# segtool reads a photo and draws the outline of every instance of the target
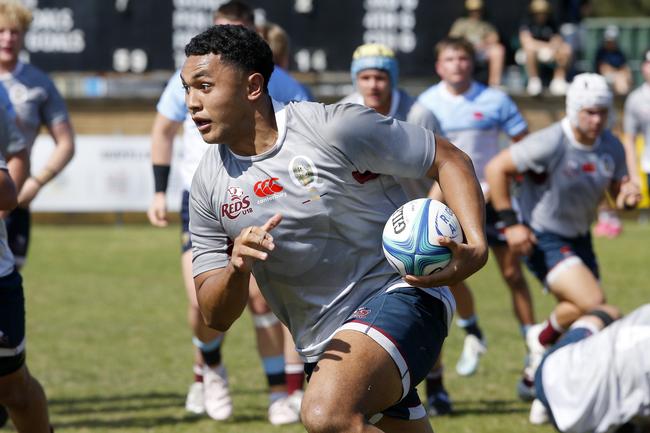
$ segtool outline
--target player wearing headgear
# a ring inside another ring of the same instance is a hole
[[[435,132],[439,129],[438,121],[432,113],[404,90],[399,87],[399,67],[397,59],[393,50],[382,44],[371,43],[359,46],[354,52],[351,67],[351,77],[356,91],[342,99],[339,103],[355,103],[372,108],[380,114],[417,125]],[[419,179],[398,178],[398,182],[404,189],[409,200],[418,198],[427,197],[433,183],[429,178]]]
[[[520,142],[503,151],[489,163],[486,172],[493,204],[505,228],[506,239],[513,250],[524,257],[529,268],[556,297],[559,302],[545,323],[533,326],[527,334],[532,366],[536,368],[546,347],[554,343],[564,330],[580,316],[605,303],[605,296],[599,280],[599,270],[590,235],[590,226],[596,217],[598,204],[606,193],[614,197],[619,208],[636,206],[640,198],[637,188],[628,180],[624,149],[619,141],[607,128],[607,122],[612,103],[612,93],[603,77],[592,73],[584,73],[576,76],[569,87],[566,99],[566,118],[530,135]],[[518,199],[521,209],[523,221],[519,221],[510,204],[509,178],[518,174],[524,175]]]
[[[266,84],[272,71],[272,54],[257,34],[237,26],[215,26],[196,36],[186,47],[187,60],[181,71],[188,108],[205,141],[220,144],[209,147],[193,178],[190,202],[194,278],[199,305],[207,323],[221,330],[228,329],[245,309],[251,272],[255,277],[270,306],[291,331],[310,377],[301,409],[301,419],[308,432],[372,432],[433,432],[415,389],[435,361],[453,314],[453,297],[444,285],[466,278],[486,263],[487,250],[483,226],[484,202],[469,158],[446,140],[421,127],[377,114],[374,110],[354,104],[327,105],[305,102],[284,105],[270,99]],[[449,196],[448,204],[459,218],[468,242],[460,244],[444,237],[438,240],[453,251],[452,262],[440,272],[424,277],[406,276],[402,279],[392,268],[381,251],[381,236],[386,220],[406,198],[394,176],[435,177]],[[255,184],[271,178],[274,186],[265,198],[257,198]]]
[[[189,301],[188,310],[188,319],[194,335],[192,341],[195,348],[194,382],[190,385],[185,404],[186,410],[195,413],[206,413],[215,420],[224,420],[231,416],[233,409],[232,400],[229,393],[227,374],[222,362],[221,350],[224,334],[209,328],[204,324],[198,308],[192,277],[191,252],[192,245],[189,232],[189,194],[192,178],[202,156],[210,146],[201,137],[187,110],[184,93],[179,70],[170,79],[157,105],[157,113],[152,130],[152,157],[155,185],[155,194],[148,211],[149,220],[154,226],[163,227],[167,225],[167,199],[166,192],[170,168],[174,138],[183,125],[182,152],[180,171],[184,191],[181,202],[181,261],[185,287]],[[258,348],[269,387],[269,398],[268,419],[274,425],[299,422],[299,393],[292,397],[287,395],[283,341],[281,324],[268,308],[254,281],[251,281],[250,307],[256,332]],[[273,95],[284,103],[294,99],[302,100],[309,97],[304,88],[287,73],[279,68],[275,68],[269,86]],[[215,23],[241,25],[254,30],[253,11],[247,4],[236,0],[223,3],[214,15]],[[298,374],[301,382],[303,374]]]
[[[499,135],[503,132],[515,142],[527,134],[527,123],[512,100],[503,92],[495,88],[486,86],[473,80],[472,75],[475,60],[473,44],[463,38],[449,37],[440,41],[435,47],[436,70],[442,81],[421,94],[417,100],[434,113],[440,124],[440,132],[471,157],[486,199],[486,230],[490,247],[494,254],[501,273],[510,290],[513,308],[524,336],[526,328],[534,323],[534,317],[530,293],[517,256],[508,247],[490,201],[490,193],[485,178],[484,169],[489,160],[501,150]],[[456,367],[458,374],[465,376],[473,374],[477,370],[480,357],[486,350],[485,340],[479,327],[471,290],[464,282],[451,287],[457,301],[459,318],[457,322],[466,332],[463,351]],[[439,413],[449,412],[451,408],[438,380],[442,375],[442,371],[433,372],[430,381],[430,395],[431,405]]]

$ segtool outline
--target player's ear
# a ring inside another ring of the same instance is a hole
[[[262,96],[264,92],[264,78],[261,73],[256,72],[248,75],[248,85],[247,92],[249,100],[255,100]]]

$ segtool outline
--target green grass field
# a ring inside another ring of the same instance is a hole
[[[24,275],[27,300],[28,339],[28,363],[33,373],[41,380],[49,397],[51,416],[58,433],[73,432],[304,432],[302,426],[274,427],[267,423],[265,381],[255,350],[251,321],[247,312],[234,326],[226,341],[224,355],[229,370],[235,407],[234,419],[225,423],[217,423],[205,417],[189,416],[183,409],[185,393],[191,379],[190,335],[186,322],[186,303],[179,270],[177,225],[163,230],[142,226],[60,226],[36,225],[33,231],[33,242]],[[470,378],[459,378],[453,369],[462,344],[462,333],[455,326],[449,337],[444,359],[447,365],[446,383],[455,402],[456,415],[432,420],[436,432],[552,432],[550,427],[534,427],[527,424],[528,406],[516,399],[515,386],[523,360],[524,350],[510,307],[509,297],[496,271],[493,262],[471,280],[481,320],[490,347],[477,374]],[[650,226],[626,222],[624,233],[618,240],[596,240],[604,282],[609,299],[627,312],[650,299],[650,250],[647,246],[650,238]],[[543,319],[554,303],[552,297],[542,294],[538,284],[532,281],[537,319]]]

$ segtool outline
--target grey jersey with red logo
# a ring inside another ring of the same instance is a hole
[[[276,247],[265,261],[256,261],[252,271],[272,311],[291,329],[299,352],[307,361],[316,359],[333,333],[354,310],[375,293],[402,281],[383,256],[381,241],[384,224],[395,209],[405,201],[404,193],[392,176],[424,177],[435,157],[435,137],[431,131],[379,115],[374,111],[356,104],[323,105],[318,103],[300,102],[284,106],[274,103],[279,136],[274,146],[266,153],[250,157],[236,156],[224,145],[211,146],[204,156],[196,172],[191,189],[190,210],[190,226],[193,248],[193,272],[195,276],[227,265],[229,240],[234,239],[246,226],[262,226],[274,213],[281,213],[284,219],[272,232]],[[451,295],[445,287],[427,290],[441,299]]]
[[[575,139],[567,118],[528,136],[522,141],[511,146],[511,154],[518,171],[525,174],[518,198],[522,213],[523,220],[536,230],[555,233],[562,236],[573,237],[586,234],[596,216],[598,206],[611,182],[621,179],[627,173],[624,150],[619,140],[608,130],[604,131],[593,146],[585,146],[578,143]]]
[[[644,149],[641,160],[641,166],[644,172],[650,173],[650,83],[647,82],[629,94],[625,102],[623,122],[623,126],[624,132],[635,137],[640,134],[644,137]]]

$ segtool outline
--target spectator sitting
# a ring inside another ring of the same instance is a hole
[[[566,43],[558,32],[558,28],[550,16],[550,5],[547,0],[532,0],[530,4],[530,17],[523,22],[519,32],[519,38],[525,57],[525,63],[528,76],[527,92],[534,97],[542,93],[542,82],[539,75],[538,62],[548,64],[555,62],[555,68],[553,72],[553,77],[550,83],[549,90],[554,95],[564,95],[567,89],[566,74],[572,55],[571,47]]]
[[[488,84],[491,86],[500,86],[503,69],[505,50],[503,45],[499,41],[499,36],[494,26],[488,22],[482,19],[483,4],[483,0],[465,0],[465,6],[467,13],[467,17],[458,18],[453,24],[449,33],[449,37],[463,37],[473,44],[476,55],[476,60],[480,63],[488,63]]]
[[[629,93],[632,83],[632,74],[627,62],[625,55],[620,48],[618,44],[619,28],[613,24],[606,27],[601,46],[598,48],[595,59],[595,71],[604,76],[617,94],[622,95]]]

